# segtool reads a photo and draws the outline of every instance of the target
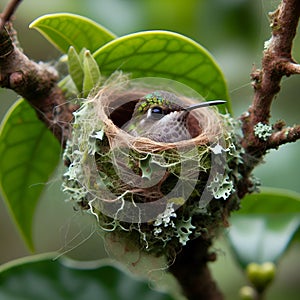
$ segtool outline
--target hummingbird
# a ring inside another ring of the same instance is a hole
[[[174,94],[170,92],[161,90],[157,90],[144,96],[138,100],[131,118],[122,129],[135,137],[145,137],[157,142],[172,143],[189,139],[198,135],[201,131],[197,119],[193,117],[197,124],[188,121],[188,119],[192,110],[204,107],[215,105],[223,104],[227,101],[221,100],[208,101],[185,107],[181,106],[182,101]]]

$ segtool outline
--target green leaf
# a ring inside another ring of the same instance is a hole
[[[145,77],[158,77],[169,78],[185,84],[192,88],[202,95],[206,99],[222,99],[227,100],[226,108],[230,111],[230,105],[227,88],[223,74],[211,55],[201,45],[186,37],[176,33],[164,31],[147,31],[127,35],[114,40],[106,44],[93,54],[100,68],[103,75],[110,76],[115,70],[121,70],[128,73],[131,73],[134,78]],[[220,111],[225,112],[225,105],[219,106]]]
[[[89,50],[86,50],[84,54],[83,63],[84,78],[83,83],[83,94],[85,98],[93,88],[99,83],[100,79],[100,71],[96,61],[95,60],[91,54]]]
[[[83,87],[84,74],[82,62],[80,59],[80,58],[73,46],[72,45],[69,49],[68,54],[68,65],[69,73],[78,91],[81,92]]]
[[[37,117],[35,112],[28,103],[23,100],[19,100],[16,104],[12,106],[3,121],[0,128],[0,184],[5,201],[20,231],[31,250],[33,250],[32,229],[33,217],[37,204],[38,200],[47,181],[50,175],[54,170],[59,161],[61,149],[58,142],[47,128]]]
[[[229,240],[235,255],[242,266],[245,266],[253,262],[261,264],[265,262],[276,262],[282,255],[292,240],[294,235],[299,228],[300,224],[300,194],[286,190],[270,188],[264,188],[261,193],[248,195],[242,201],[242,207],[240,211],[232,216],[232,225],[228,233]]]
[[[172,300],[173,298],[166,294],[150,289],[147,282],[136,279],[115,264],[111,263],[96,262],[92,263],[76,262],[69,260],[62,259],[56,260],[54,255],[46,255],[26,258],[0,267],[0,299],[11,300],[21,299],[24,300],[64,300],[68,299],[77,300],[97,300],[101,299],[106,300],[132,300],[136,299],[167,300]]]
[[[300,213],[300,194],[296,192],[289,190],[284,189],[263,187],[260,193],[247,195],[242,201],[241,208],[237,213],[238,215],[243,214],[273,214],[277,215],[280,214],[294,214]]]
[[[110,32],[106,29],[93,21],[87,18],[78,15],[66,13],[58,13],[54,14],[48,14],[40,17],[31,23],[29,27],[37,30],[43,34],[51,43],[64,53],[67,53],[70,46],[73,46],[78,53],[83,48],[89,49],[92,53],[100,47],[115,38],[115,35]]]

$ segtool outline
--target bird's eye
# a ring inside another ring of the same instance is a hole
[[[163,113],[163,109],[160,107],[154,107],[152,108],[151,109],[151,113],[154,114],[158,114],[162,115]]]
[[[165,114],[163,109],[161,107],[157,106],[153,107],[148,110],[148,116],[146,117],[156,120],[158,120],[164,117]]]
[[[158,120],[164,117],[165,113],[163,109],[159,106],[155,106],[150,108],[149,108],[147,112],[147,118],[150,119],[154,120]]]

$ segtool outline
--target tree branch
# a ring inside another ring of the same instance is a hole
[[[224,299],[216,284],[211,276],[207,263],[216,260],[216,255],[213,253],[209,254],[209,248],[211,245],[211,241],[200,238],[192,240],[183,248],[182,252],[178,254],[174,263],[169,269],[172,274],[176,277],[180,284],[187,299],[192,300],[206,299],[209,300],[220,300]]]
[[[286,76],[287,76],[295,74],[300,74],[300,65],[295,63],[289,62],[285,64],[285,72]]]
[[[241,116],[242,123],[243,135],[242,145],[248,154],[260,157],[265,154],[265,142],[255,136],[254,129],[255,125],[259,123],[268,124],[269,122],[271,105],[275,96],[280,90],[280,83],[283,76],[288,76],[292,74],[299,74],[300,66],[294,62],[291,56],[292,43],[296,33],[300,12],[300,1],[296,0],[283,0],[276,11],[271,14],[272,37],[268,43],[267,48],[264,52],[261,70],[255,70],[252,75],[254,90],[254,96],[252,104],[247,113]]]
[[[251,76],[253,81],[254,93],[253,101],[247,112],[241,116],[243,136],[241,143],[245,151],[244,159],[245,163],[241,168],[241,173],[244,177],[238,182],[239,196],[242,198],[251,188],[252,183],[249,176],[253,169],[264,155],[268,149],[275,148],[283,144],[295,141],[299,138],[299,126],[283,129],[282,127],[268,137],[263,139],[256,135],[255,126],[260,123],[265,125],[269,124],[270,117],[271,105],[277,94],[280,90],[280,84],[283,76],[289,76],[293,74],[300,74],[300,65],[294,62],[291,54],[294,36],[295,37],[300,14],[300,0],[282,0],[277,10],[270,15],[271,20],[272,36],[270,40],[266,43],[266,48],[263,54],[262,63],[262,68],[252,72]]]
[[[0,31],[0,87],[11,89],[26,99],[33,107],[36,111],[39,117],[53,133],[59,141],[64,146],[69,136],[71,129],[70,123],[73,117],[72,113],[75,109],[71,105],[67,105],[63,92],[57,85],[58,77],[56,70],[49,65],[44,63],[36,63],[31,60],[19,49],[15,46],[7,30],[5,28]]]
[[[16,10],[18,6],[21,2],[23,0],[11,0],[5,8],[3,12],[1,13],[0,18],[0,30],[2,30],[5,24],[5,23],[9,21]]]
[[[267,148],[270,149],[275,149],[284,144],[294,142],[300,139],[300,125],[295,125],[297,126],[285,128],[272,134],[269,138],[267,142]]]

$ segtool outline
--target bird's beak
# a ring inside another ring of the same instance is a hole
[[[203,102],[196,104],[194,104],[184,109],[185,111],[189,111],[200,108],[205,107],[211,106],[218,105],[226,103],[226,101],[224,100],[212,100],[214,101],[209,101]]]

